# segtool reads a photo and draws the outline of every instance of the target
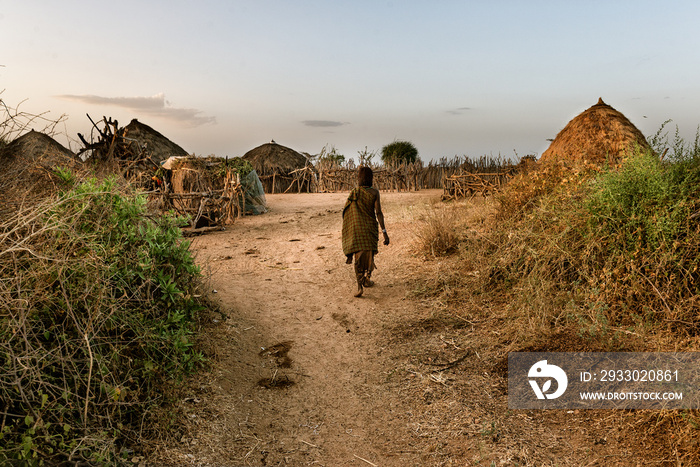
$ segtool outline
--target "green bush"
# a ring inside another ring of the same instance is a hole
[[[419,156],[418,151],[412,142],[405,141],[395,141],[383,147],[381,151],[381,158],[384,164],[400,164],[405,162],[412,163],[419,160]]]
[[[698,310],[694,298],[700,290],[698,267],[700,266],[700,227],[696,214],[700,208],[700,156],[697,141],[691,146],[686,146],[676,133],[670,157],[665,161],[658,156],[671,151],[643,152],[631,156],[618,171],[607,171],[596,178],[584,203],[587,213],[587,266],[592,287],[600,291],[609,309],[608,316],[611,322],[630,324],[635,321],[666,323],[686,323],[680,327],[694,333],[694,315]]]
[[[0,225],[0,396],[3,414],[0,426],[0,463],[10,461],[55,463],[63,461],[116,462],[121,448],[138,443],[143,425],[152,409],[164,401],[175,383],[204,360],[193,341],[198,311],[204,308],[197,292],[200,273],[179,228],[183,220],[171,216],[151,217],[146,213],[146,198],[119,190],[114,179],[103,181],[89,180],[73,186],[56,199],[21,213]],[[62,172],[61,178],[71,183],[74,179]]]
[[[238,173],[243,180],[250,172],[254,170],[252,164],[247,160],[240,157],[232,157],[234,158],[225,159],[223,163],[218,167],[217,175],[222,178],[226,176],[226,169],[229,168]]]
[[[654,250],[670,245],[680,237],[684,236],[689,227],[689,218],[697,202],[697,196],[700,191],[700,160],[693,158],[685,158],[672,162],[663,162],[653,152],[638,152],[627,160],[619,171],[608,171],[600,175],[595,181],[586,204],[591,214],[590,221],[596,234],[614,238],[616,246],[630,252],[642,249]]]

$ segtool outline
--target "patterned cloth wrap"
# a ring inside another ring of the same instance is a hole
[[[351,191],[343,210],[342,239],[343,254],[348,255],[361,251],[369,251],[378,252],[379,228],[375,213],[376,194],[375,194],[363,187],[357,187]]]

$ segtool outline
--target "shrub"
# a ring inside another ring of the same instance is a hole
[[[138,442],[140,430],[151,409],[166,400],[174,382],[197,367],[204,357],[193,347],[196,316],[203,306],[196,289],[200,273],[179,228],[183,220],[171,216],[152,218],[145,213],[146,198],[119,191],[113,178],[103,182],[88,180],[61,193],[58,198],[17,214],[0,225],[0,392],[3,416],[0,427],[0,462],[116,462],[120,447]],[[72,180],[65,172],[61,179]]]
[[[412,142],[405,141],[395,141],[383,147],[381,151],[381,158],[384,164],[400,164],[406,162],[411,163],[419,160],[418,151]]]
[[[629,252],[639,249],[654,250],[671,244],[688,230],[688,220],[696,204],[697,195],[700,191],[700,161],[693,159],[682,159],[672,163],[662,162],[656,154],[649,152],[639,152],[626,162],[619,171],[609,171],[602,174],[595,181],[586,204],[591,215],[590,222],[595,224],[595,231],[601,235],[614,237],[616,246]]]
[[[656,322],[685,322],[689,331],[693,330],[697,307],[693,298],[699,292],[700,240],[700,228],[694,215],[700,207],[700,154],[691,147],[681,151],[675,150],[672,160],[662,161],[656,153],[643,152],[631,157],[619,171],[609,171],[598,177],[592,185],[590,194],[584,203],[589,216],[587,221],[589,253],[588,266],[592,271],[592,286],[601,291],[610,307],[609,317],[616,322],[629,323],[634,314]],[[623,311],[615,315],[614,310]]]
[[[567,163],[563,161],[537,164],[531,163],[524,164],[524,170],[508,183],[506,189],[499,193],[496,198],[498,203],[498,217],[503,220],[524,215],[536,207],[540,201],[551,196],[571,196],[580,189],[581,185],[601,168],[587,162],[573,162]]]

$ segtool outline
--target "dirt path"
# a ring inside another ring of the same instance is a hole
[[[200,377],[180,406],[186,422],[172,433],[177,442],[159,448],[155,462],[183,465],[280,465],[369,466],[478,465],[634,465],[643,461],[644,447],[653,447],[655,441],[626,433],[619,415],[554,411],[508,411],[504,359],[509,345],[499,337],[499,323],[483,322],[477,325],[435,313],[435,305],[409,298],[413,275],[433,268],[411,254],[412,234],[425,206],[439,201],[439,190],[414,193],[382,193],[382,202],[392,243],[387,247],[380,246],[375,275],[376,286],[359,299],[353,298],[354,282],[352,266],[345,265],[340,243],[341,211],[347,194],[268,195],[271,213],[241,219],[227,230],[198,237],[192,242],[200,263],[210,270],[213,288],[227,319],[213,319],[205,337],[215,355],[213,372]]]
[[[194,439],[183,433],[181,460],[224,465],[372,465],[412,464],[421,465],[419,451],[411,447],[411,430],[391,413],[402,396],[387,391],[386,381],[391,370],[377,336],[385,318],[410,313],[412,304],[405,300],[406,288],[401,265],[410,257],[406,251],[411,229],[406,223],[406,212],[414,205],[436,201],[441,192],[431,191],[416,193],[383,193],[383,203],[392,244],[381,248],[377,257],[376,286],[359,299],[352,298],[354,282],[352,266],[345,265],[340,243],[341,210],[347,194],[268,195],[271,212],[261,216],[243,218],[226,231],[199,237],[193,242],[200,263],[211,266],[212,285],[228,319],[213,330],[219,343],[217,371],[203,387],[204,394],[190,399],[191,421],[201,429]]]

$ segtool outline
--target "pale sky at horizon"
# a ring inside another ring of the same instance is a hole
[[[598,98],[625,114],[647,137],[670,118],[685,138],[693,139],[700,121],[700,62],[695,58],[700,45],[700,3],[691,1],[364,1],[126,1],[116,2],[0,0],[0,99],[29,113],[49,112],[48,117],[69,116],[65,130],[78,150],[77,133],[90,133],[87,115],[115,117],[123,127],[135,117],[196,155],[239,156],[270,139],[301,152],[317,154],[327,144],[356,161],[358,150],[378,151],[393,140],[411,140],[425,161],[442,157],[540,154],[570,119],[597,102]]]

